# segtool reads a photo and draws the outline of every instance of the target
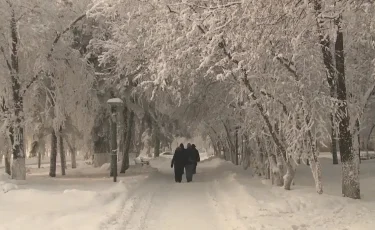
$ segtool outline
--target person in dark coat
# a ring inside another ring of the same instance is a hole
[[[174,166],[175,182],[180,183],[181,183],[182,179],[182,177],[186,160],[184,145],[181,143],[176,149],[173,157],[171,163],[171,168],[173,168]]]
[[[196,174],[197,163],[200,162],[200,157],[199,152],[196,148],[195,144],[192,144],[193,154],[195,162],[194,168],[193,170],[193,174]]]
[[[194,154],[193,149],[190,143],[188,143],[185,152],[185,170],[187,182],[192,182],[193,176],[193,172],[195,163],[194,158]]]

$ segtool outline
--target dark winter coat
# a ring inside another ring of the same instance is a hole
[[[180,147],[176,148],[174,155],[171,162],[171,168],[175,167],[175,169],[183,169],[185,165],[186,160],[185,153],[185,149],[184,149]]]
[[[193,155],[195,162],[195,163],[200,162],[200,155],[198,150],[194,147],[192,147],[193,151]]]
[[[185,161],[186,161],[185,165],[195,165],[196,162],[195,153],[192,147],[188,147],[190,148],[185,149]]]

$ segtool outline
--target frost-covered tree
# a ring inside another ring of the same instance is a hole
[[[13,160],[12,173],[12,177],[16,179],[25,179],[26,175],[25,164],[25,151],[24,147],[25,135],[25,127],[28,117],[26,108],[33,101],[24,99],[31,94],[35,83],[47,77],[57,74],[53,71],[57,58],[53,57],[61,39],[71,28],[71,27],[85,16],[85,14],[80,15],[73,19],[65,18],[58,12],[59,8],[64,2],[36,1],[1,1],[1,22],[0,29],[2,35],[0,39],[0,49],[2,56],[1,75],[4,79],[6,91],[3,96],[5,100],[4,105],[8,112],[8,115],[5,120],[6,124],[5,126],[12,144]],[[65,64],[56,66],[66,66],[66,62],[66,57],[60,57],[60,62]]]

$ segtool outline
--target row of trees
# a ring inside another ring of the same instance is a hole
[[[141,141],[149,139],[158,151],[160,145],[167,146],[171,140],[171,131],[178,127],[178,122],[168,126],[170,119],[167,113],[158,111],[156,102],[148,102],[149,93],[145,91],[136,92],[135,84],[128,84],[144,68],[126,67],[130,71],[117,74],[117,65],[113,63],[104,63],[100,61],[101,45],[98,38],[110,38],[111,27],[104,20],[87,17],[86,12],[92,5],[91,1],[74,2],[65,0],[52,2],[43,0],[23,1],[11,1],[5,0],[1,2],[0,44],[1,58],[0,78],[1,84],[0,96],[1,102],[1,156],[5,158],[6,171],[15,179],[26,179],[25,157],[38,155],[39,167],[47,149],[50,160],[50,177],[56,177],[56,153],[60,153],[62,175],[65,175],[67,148],[72,158],[72,165],[74,169],[77,150],[85,153],[86,159],[94,153],[98,166],[108,161],[109,141],[108,107],[105,102],[110,97],[117,96],[122,98],[128,103],[121,113],[120,150],[124,154],[121,172],[125,172],[129,165],[129,152],[131,146],[139,152],[143,147]],[[137,132],[133,127],[137,123]]]
[[[264,170],[267,163],[276,184],[290,189],[297,165],[301,162],[309,162],[318,193],[323,193],[318,144],[331,138],[334,161],[338,161],[335,141],[337,137],[342,164],[342,194],[347,197],[360,198],[359,174],[359,148],[358,137],[361,123],[374,90],[373,67],[373,38],[372,21],[374,6],[372,2],[342,1],[258,1],[217,1],[169,1],[155,2],[149,1],[133,3],[129,1],[96,1],[94,7],[90,9],[89,15],[95,18],[103,18],[111,28],[111,39],[100,39],[100,46],[105,49],[101,56],[101,63],[107,63],[117,59],[118,74],[122,74],[124,66],[135,61],[136,65],[147,66],[137,79],[141,79],[140,87],[144,90],[153,89],[151,98],[155,100],[168,94],[173,94],[176,104],[188,108],[185,119],[205,121],[205,129],[218,151],[223,148],[228,157],[239,155],[236,141],[241,140],[245,147],[252,146],[253,152],[258,152],[257,163]],[[141,55],[143,62],[138,62]]]
[[[129,150],[152,152],[157,156],[162,146],[169,146],[174,135],[188,135],[195,127],[204,136],[208,136],[217,154],[224,152],[224,158],[246,167],[250,164],[259,174],[271,178],[276,185],[290,189],[298,164],[305,163],[310,165],[318,193],[323,193],[322,174],[319,161],[319,144],[331,139],[334,163],[338,163],[335,139],[337,139],[342,163],[342,194],[347,197],[360,198],[359,172],[359,149],[358,136],[364,121],[371,120],[369,114],[375,82],[373,78],[374,42],[374,3],[367,1],[329,0],[247,1],[222,0],[162,1],[101,0],[85,1],[59,1],[33,0],[28,2],[1,0],[0,48],[1,53],[0,78],[2,106],[1,114],[3,138],[7,139],[13,154],[12,177],[25,179],[25,156],[23,143],[26,129],[34,138],[34,153],[47,136],[51,136],[51,177],[56,175],[57,140],[60,138],[60,153],[64,152],[64,142],[73,153],[78,149],[93,153],[97,166],[106,162],[109,145],[109,111],[105,101],[111,97],[121,97],[127,106],[120,112],[119,147],[123,162],[121,172],[125,172],[129,165]]]

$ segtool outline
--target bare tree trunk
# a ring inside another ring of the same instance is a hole
[[[8,173],[6,174],[11,175],[11,162],[10,160],[11,156],[9,152],[7,151],[4,156],[5,160],[5,173]]]
[[[321,165],[318,156],[318,151],[316,139],[314,138],[310,130],[307,132],[309,138],[311,149],[311,153],[309,156],[309,157],[311,164],[309,164],[310,168],[312,172],[315,183],[316,192],[319,194],[322,194],[323,192],[322,178]]]
[[[129,153],[132,136],[132,131],[134,124],[134,112],[129,110],[129,114],[130,113],[128,117],[126,133],[125,144],[124,149],[123,156],[120,173],[125,173],[126,171],[129,167]]]
[[[356,121],[356,126],[357,130],[358,134],[357,132],[358,144],[358,156],[359,162],[361,165],[361,157],[360,152],[361,154],[360,147],[360,142],[361,144],[360,139],[360,123],[358,118]]]
[[[296,170],[293,166],[291,162],[291,161],[290,157],[285,163],[286,167],[286,173],[283,178],[284,180],[284,189],[286,190],[290,190],[291,188],[292,183],[295,176],[295,172]]]
[[[270,166],[271,172],[272,184],[277,184],[275,185],[282,187],[284,183],[282,175],[278,166],[277,160],[276,159],[276,155],[272,154],[269,157]]]
[[[246,140],[243,145],[244,145],[243,148],[244,154],[243,152],[243,156],[244,160],[243,158],[242,162],[243,167],[246,171],[250,165],[250,153],[248,144],[247,139],[245,136],[245,140]]]
[[[246,135],[244,134],[241,135],[240,146],[240,157],[241,159],[239,163],[240,164],[242,165],[246,159],[246,143],[245,145]]]
[[[373,131],[373,130],[375,127],[375,122],[371,127],[371,128],[367,137],[366,146],[366,158],[367,160],[370,159],[369,150],[369,146],[371,135]]]
[[[325,29],[324,28],[324,22],[321,17],[322,11],[322,0],[314,0],[314,6],[315,14],[317,25],[320,45],[323,56],[323,60],[327,74],[327,81],[329,85],[330,91],[330,95],[332,98],[336,98],[336,79],[335,75],[336,75],[335,65],[333,60],[333,56],[331,52],[331,40],[329,35],[324,33]],[[332,139],[331,146],[331,151],[333,158],[333,164],[338,164],[337,151],[337,144],[334,120],[336,115],[332,110],[331,115],[331,141]]]
[[[257,146],[258,144],[259,156],[259,162],[261,163],[261,167],[262,175],[263,175],[267,178],[265,179],[270,179],[269,170],[269,164],[266,163],[270,163],[268,161],[268,155],[266,149],[263,144],[260,138],[258,136],[256,139]]]
[[[97,116],[94,128],[92,133],[94,144],[94,156],[93,163],[94,167],[100,167],[104,164],[109,162],[110,160],[110,145],[109,135],[110,137],[109,120],[111,119],[106,112],[107,111],[102,110]]]
[[[71,164],[73,169],[76,168],[77,168],[77,164],[76,157],[77,153],[76,149],[75,140],[72,140],[72,145],[70,149],[71,155]]]
[[[76,160],[76,155],[75,140],[73,136],[71,144],[70,142],[67,136],[66,136],[65,140],[70,152],[72,167],[72,168],[76,168],[77,167]]]
[[[310,159],[311,165],[310,163],[310,167],[315,183],[316,192],[319,194],[322,194],[323,192],[322,180],[321,165],[317,156],[313,153]]]
[[[66,171],[65,173],[66,167],[66,158],[64,148],[64,144],[63,137],[61,132],[61,128],[60,127],[59,140],[59,149],[61,165],[61,172],[63,176],[66,175]]]
[[[214,154],[215,156],[219,156],[220,155],[219,152],[216,139],[211,136],[213,135],[209,135],[213,149],[214,149]]]
[[[359,169],[359,160],[355,153],[355,147],[353,150],[353,139],[350,128],[350,117],[348,112],[346,84],[345,71],[344,41],[343,33],[341,28],[342,16],[340,13],[339,18],[335,20],[336,30],[335,55],[336,59],[337,81],[337,99],[340,101],[339,106],[339,113],[341,118],[339,124],[339,146],[342,162],[342,190],[343,196],[348,197],[355,199],[360,199],[360,192]]]
[[[239,153],[238,138],[238,131],[239,127],[237,125],[235,132],[235,164],[238,165],[239,163]]]
[[[75,146],[74,148],[70,150],[71,154],[71,159],[72,169],[76,168],[77,167],[76,158],[76,153]]]
[[[233,163],[236,163],[234,162],[235,152],[235,146],[232,141],[230,133],[230,131],[227,125],[222,121],[222,123],[223,123],[226,134],[226,138],[228,147],[228,152],[230,157],[230,161]]]
[[[50,152],[51,150],[50,157],[50,169],[49,176],[52,177],[56,177],[56,167],[57,149],[57,137],[55,131],[56,130],[52,130],[51,139],[51,147]]]
[[[265,163],[266,172],[265,175],[265,179],[271,179],[270,163],[270,162],[268,157]]]
[[[157,125],[155,121],[152,123],[154,124],[153,131],[154,148],[154,157],[159,157],[160,153],[160,133],[159,129],[158,124]]]
[[[337,146],[336,132],[334,126],[334,116],[332,112],[331,114],[331,146],[331,150],[333,162],[334,166],[336,164],[338,164]]]
[[[11,127],[9,136],[11,141],[13,158],[12,165],[12,179],[21,180],[26,180],[26,166],[25,162],[24,141],[24,135],[23,112],[23,100],[21,83],[19,79],[19,55],[18,57],[19,45],[18,21],[14,10],[12,4],[8,2],[11,8],[10,28],[11,36],[11,46],[10,65],[8,62],[8,66],[10,73],[10,78],[12,85],[12,91],[14,110],[14,114],[15,120]]]
[[[139,129],[139,133],[136,141],[138,143],[136,144],[137,150],[136,157],[138,157],[140,155],[142,147],[142,136],[146,129],[145,120],[145,118],[143,118],[143,119],[139,121],[139,125],[140,125]]]
[[[41,166],[41,157],[42,159],[41,155],[42,155],[41,151],[38,151],[37,155],[38,153],[38,167],[40,170]]]

